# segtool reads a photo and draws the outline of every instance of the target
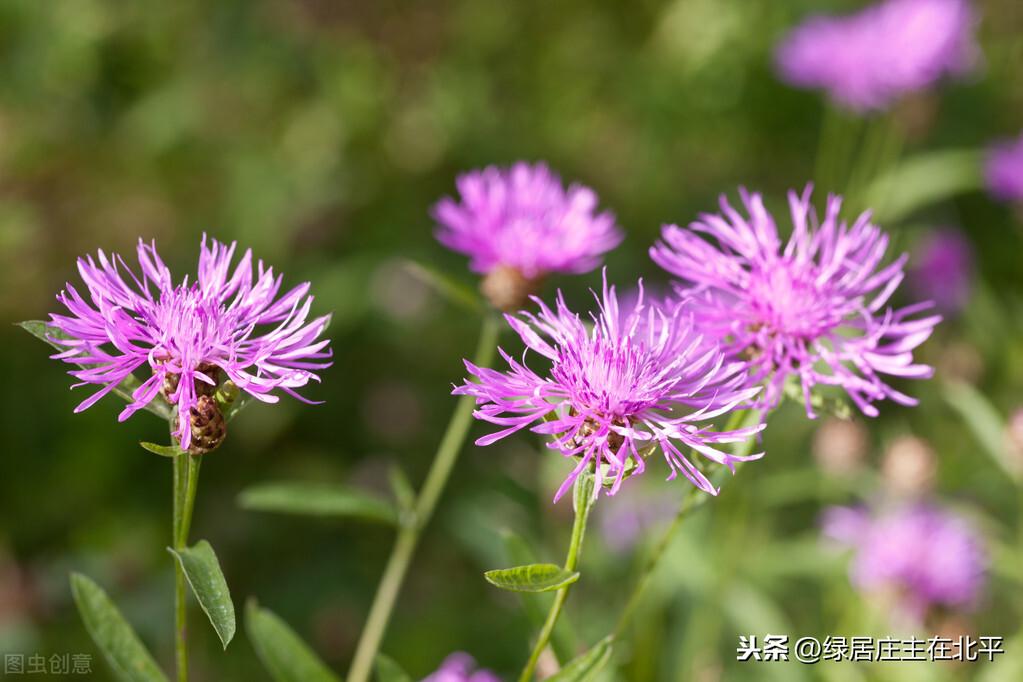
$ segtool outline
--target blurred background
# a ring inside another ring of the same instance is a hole
[[[810,11],[854,9],[858,2],[716,0],[355,2],[260,0],[152,2],[3,0],[0,4],[0,313],[7,322],[44,317],[58,306],[53,296],[75,275],[75,257],[100,249],[131,255],[138,237],[154,240],[174,273],[193,272],[201,233],[239,242],[285,274],[285,284],[313,281],[314,313],[333,312],[334,365],[307,394],[325,405],[251,406],[231,426],[228,440],[204,465],[192,536],[214,543],[238,606],[251,595],[283,617],[338,672],[345,670],[393,538],[386,526],[247,513],[235,504],[239,490],[272,479],[349,482],[385,492],[387,465],[398,461],[418,485],[455,402],[448,395],[476,341],[478,323],[408,273],[406,259],[418,260],[474,287],[464,259],[437,245],[428,211],[466,168],[545,159],[565,177],[592,186],[625,229],[626,241],[606,259],[613,279],[668,283],[645,254],[664,222],[686,223],[740,184],[766,192],[775,207],[812,177],[825,104],[818,94],[785,87],[772,71],[772,46]],[[1023,214],[991,200],[978,185],[884,224],[922,273],[935,238],[954,235],[958,292],[922,359],[939,367],[936,379],[903,387],[922,401],[914,410],[886,403],[878,420],[808,421],[799,405],[787,404],[773,416],[764,444],[769,456],[728,481],[721,496],[692,516],[638,613],[633,640],[608,680],[1023,679],[1023,641],[1015,640],[1023,614],[1023,431],[1010,417],[1023,403]],[[108,675],[71,604],[67,573],[79,569],[103,584],[165,667],[171,664],[170,464],[135,445],[164,439],[167,428],[144,411],[119,426],[117,398],[74,416],[81,395],[44,345],[7,323],[0,327],[3,435],[0,462],[0,652],[92,653],[95,680]],[[459,649],[508,679],[518,673],[533,629],[519,599],[486,585],[481,571],[509,564],[504,530],[526,537],[541,561],[561,561],[570,524],[571,505],[549,503],[567,465],[524,434],[487,448],[466,447],[411,572],[383,648],[418,679]],[[927,623],[928,630],[1003,635],[1009,651],[994,665],[773,665],[735,662],[739,634],[884,634],[875,605],[848,581],[848,558],[820,543],[821,509],[894,494],[934,498],[968,516],[980,531],[992,558],[979,608]],[[984,65],[978,74],[903,103],[896,114],[907,138],[903,159],[936,150],[982,150],[993,138],[1017,135],[1023,125],[1023,7],[1018,0],[977,0]],[[599,504],[567,615],[579,643],[592,643],[610,631],[643,556],[688,488],[654,465],[646,476]],[[267,679],[244,635],[225,652],[195,612],[191,647],[196,681]],[[585,308],[597,273],[548,282]],[[902,302],[949,287],[950,276],[919,277],[901,292]]]

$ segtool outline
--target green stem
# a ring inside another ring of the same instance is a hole
[[[201,461],[199,457],[181,453],[173,459],[173,484],[174,488],[172,530],[174,550],[180,550],[186,547],[192,517]],[[174,561],[175,569],[175,656],[178,682],[187,682],[188,676],[186,597],[187,588],[184,573],[179,561]]]
[[[366,682],[381,642],[421,533],[431,517],[446,485],[470,427],[476,399],[465,394],[459,398],[457,405],[436,452],[432,464],[413,508],[412,520],[401,527],[379,585],[358,643],[348,675],[348,682]],[[497,342],[498,318],[488,313],[484,318],[474,361],[477,366],[486,367],[492,360]]]
[[[669,527],[652,550],[645,563],[635,587],[628,598],[613,632],[613,636],[616,640],[622,636],[664,555],[682,524],[683,520],[692,509],[706,501],[708,496],[695,488],[691,488]],[[757,410],[745,411],[738,410],[732,413],[724,431],[731,431],[749,425],[751,420],[755,422],[758,414]],[[750,438],[736,446],[734,455],[748,455],[755,439]],[[724,472],[723,467],[715,477],[714,484],[718,485]]]
[[[573,492],[575,515],[568,552],[564,566],[565,570],[571,572],[575,571],[580,555],[589,513],[593,503],[593,487],[598,484],[590,474],[585,472],[576,479]],[[568,584],[558,590],[529,658],[519,678],[519,682],[531,682],[537,664],[552,635],[572,585]]]

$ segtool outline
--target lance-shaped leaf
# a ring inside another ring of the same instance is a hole
[[[180,447],[172,445],[162,445],[144,441],[139,444],[145,450],[164,457],[173,458],[179,455],[184,454]]]
[[[104,591],[93,581],[82,574],[72,573],[70,579],[73,597],[89,634],[113,670],[115,678],[123,682],[166,682],[167,679],[130,625]]]
[[[556,590],[577,581],[581,575],[577,572],[568,571],[561,567],[553,564],[532,564],[505,569],[500,569],[488,571],[484,574],[485,579],[493,585],[502,589],[520,592],[544,592]]]
[[[944,396],[949,405],[958,412],[983,449],[1000,468],[1013,479],[1018,481],[1023,479],[1023,473],[1008,449],[1005,438],[1006,428],[1005,420],[991,402],[975,388],[964,382],[958,381],[947,381],[943,387]]]
[[[177,550],[171,548],[167,549],[179,562],[192,591],[220,639],[225,650],[237,630],[235,612],[228,587],[214,550],[206,540],[201,540],[193,546]]]
[[[393,659],[383,654],[378,654],[375,660],[376,682],[414,682],[413,678]]]
[[[477,313],[484,309],[479,297],[471,287],[459,282],[436,270],[420,263],[413,261],[408,261],[404,264],[408,272],[451,302],[473,313]]]
[[[40,320],[28,320],[17,324],[29,333],[61,352],[68,350],[68,348],[52,341],[56,338],[63,339],[70,338],[60,330]],[[134,399],[131,394],[142,384],[136,376],[130,374],[112,391],[126,401],[131,403]],[[154,400],[145,406],[146,410],[166,420],[172,417],[172,412],[169,405],[159,400]]]
[[[295,482],[278,482],[257,485],[246,490],[239,495],[238,502],[241,507],[249,510],[331,517],[353,517],[396,525],[399,519],[393,506],[381,498],[346,486]]]
[[[287,624],[269,610],[259,607],[255,600],[250,599],[246,606],[246,629],[258,656],[275,682],[342,682],[293,631]]]
[[[590,649],[569,662],[558,672],[546,679],[549,682],[585,682],[592,679],[607,663],[611,659],[613,638],[609,636],[599,642]]]

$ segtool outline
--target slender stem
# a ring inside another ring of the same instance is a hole
[[[186,548],[197,488],[199,470],[201,462],[200,457],[185,454],[174,457],[173,470],[174,494],[172,533],[174,550],[180,550]],[[175,656],[178,682],[187,682],[188,674],[186,600],[186,583],[184,573],[179,562],[175,559]]]
[[[587,473],[583,473],[576,479],[573,496],[575,515],[568,552],[564,566],[565,570],[570,572],[575,571],[580,555],[589,513],[593,503],[593,486],[597,485],[593,477]],[[519,682],[531,682],[536,666],[542,653],[547,646],[572,586],[571,582],[558,590],[526,665],[519,678]]]
[[[430,469],[414,504],[412,520],[403,524],[399,531],[373,601],[367,620],[360,637],[348,675],[348,682],[366,682],[422,531],[430,519],[442,494],[469,430],[475,399],[466,395],[459,398],[457,405],[436,452]],[[497,340],[498,319],[489,313],[484,319],[473,363],[484,368],[492,361]]]
[[[696,506],[706,501],[707,495],[692,487],[688,492],[671,524],[652,550],[645,563],[635,587],[628,598],[613,632],[613,636],[616,640],[622,636],[650,581],[664,555],[682,524],[683,519]],[[739,410],[732,413],[724,431],[733,431],[747,424],[758,417],[757,410],[743,411]],[[751,449],[754,438],[750,438],[736,446],[735,455],[747,455]],[[716,479],[723,475],[723,469],[717,472]],[[715,485],[720,481],[715,480]]]

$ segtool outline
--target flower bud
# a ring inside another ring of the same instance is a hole
[[[884,455],[882,466],[882,474],[884,482],[891,492],[898,496],[911,498],[922,497],[933,488],[937,467],[935,454],[927,442],[914,436],[900,436],[891,443]]]
[[[481,292],[493,307],[499,310],[509,312],[522,308],[528,302],[529,296],[537,294],[542,284],[542,278],[530,279],[523,275],[517,268],[504,265],[499,265],[489,272],[482,280],[480,286]]]

